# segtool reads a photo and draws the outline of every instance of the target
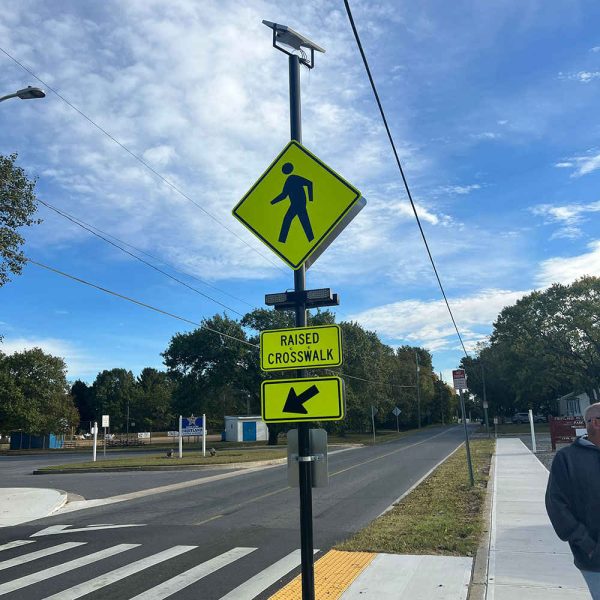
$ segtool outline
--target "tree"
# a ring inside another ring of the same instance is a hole
[[[132,372],[119,368],[104,370],[98,374],[92,386],[93,399],[96,412],[95,420],[101,423],[100,415],[110,415],[110,426],[112,431],[123,432],[127,430],[127,406],[135,406],[137,395],[137,384]]]
[[[130,417],[136,424],[138,430],[164,431],[173,423],[176,417],[171,407],[172,398],[175,385],[173,379],[165,372],[150,367],[143,369],[137,380],[138,391],[135,404],[130,413]]]
[[[11,355],[6,355],[0,352],[0,431],[7,432],[14,430],[20,430],[37,435],[52,433],[64,433],[79,423],[79,415],[71,397],[66,377],[66,366],[63,359],[44,353],[39,347],[21,352],[16,352]]]
[[[535,412],[552,412],[555,398],[573,390],[587,391],[591,398],[599,397],[598,383],[600,376],[600,277],[585,276],[569,285],[554,284],[544,291],[535,291],[518,300],[515,305],[504,308],[496,320],[489,344],[480,346],[478,359],[463,359],[462,365],[467,371],[470,389],[482,398],[481,363],[485,372],[487,397],[493,414],[509,414],[531,408]]]
[[[88,424],[93,422],[97,417],[94,402],[94,395],[91,387],[81,380],[77,380],[71,387],[71,391],[70,392],[74,400],[75,405],[78,409],[82,425],[81,426],[89,431]]]
[[[9,274],[19,275],[26,261],[25,257],[21,250],[24,239],[17,228],[39,224],[41,220],[32,218],[37,209],[36,197],[34,192],[35,181],[29,180],[24,170],[16,165],[17,153],[6,156],[0,155],[0,287],[10,280]]]
[[[230,414],[239,414],[245,411],[249,392],[247,372],[250,361],[258,362],[258,350],[248,345],[246,335],[240,323],[226,316],[216,315],[211,319],[202,321],[203,326],[191,332],[173,336],[167,349],[162,355],[169,372],[177,384],[174,396],[174,408],[180,414],[207,414],[207,418],[213,427],[223,427],[223,416]]]

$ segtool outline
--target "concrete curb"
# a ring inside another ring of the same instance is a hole
[[[121,467],[87,468],[89,469],[58,469],[46,470],[40,469],[33,471],[34,475],[72,474],[81,473],[127,472],[136,471],[175,471],[208,470],[241,469],[281,464],[288,462],[285,456],[284,458],[262,461],[253,461],[237,463],[226,463],[206,465],[184,465],[162,466],[143,466]]]
[[[488,477],[488,482],[483,511],[483,520],[485,528],[484,534],[476,552],[469,591],[468,600],[485,600],[487,596],[487,588],[489,568],[489,554],[491,541],[492,527],[492,515],[495,484],[495,459],[496,453],[495,450],[490,463],[490,469]]]

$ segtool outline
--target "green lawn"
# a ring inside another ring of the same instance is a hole
[[[283,447],[275,450],[218,451],[216,456],[212,457],[208,454],[204,458],[201,453],[184,451],[183,458],[167,458],[166,454],[138,456],[130,458],[103,459],[99,455],[97,462],[89,461],[44,467],[38,471],[50,473],[54,471],[66,469],[94,469],[101,470],[109,468],[122,468],[153,467],[187,465],[213,465],[237,463],[269,460],[282,458],[287,455],[287,450]]]
[[[526,435],[530,434],[530,424],[518,424],[506,423],[497,425],[497,430],[498,434],[513,434]],[[541,433],[549,433],[549,423],[534,423],[534,429],[536,434]],[[477,431],[477,433],[485,433],[486,431],[484,424]],[[490,432],[494,435],[494,427],[493,423],[490,423]]]
[[[338,550],[393,553],[474,556],[479,543],[482,530],[481,512],[485,497],[489,470],[495,442],[491,440],[471,440],[471,447],[475,478],[475,486],[470,488],[464,446],[437,469],[409,495],[390,511],[344,542],[336,546]]]

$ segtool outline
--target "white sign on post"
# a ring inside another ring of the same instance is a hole
[[[102,425],[100,425],[104,428],[108,428],[109,426],[109,415],[102,415]]]
[[[401,412],[401,410],[397,407],[395,407],[392,412],[396,418]]]
[[[455,390],[460,390],[467,389],[466,378],[466,373],[464,369],[456,369],[452,371],[454,387]]]

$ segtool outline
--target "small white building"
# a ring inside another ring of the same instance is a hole
[[[561,416],[578,417],[582,416],[585,412],[586,408],[591,404],[590,399],[587,393],[578,393],[572,392],[559,398],[558,397],[559,412]]]
[[[225,416],[225,441],[239,442],[244,441],[268,441],[268,428],[266,423],[262,420],[261,416]]]

